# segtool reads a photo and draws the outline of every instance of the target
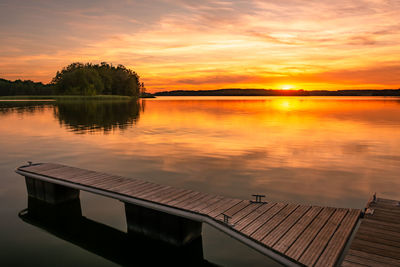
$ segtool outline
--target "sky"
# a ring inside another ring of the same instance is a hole
[[[96,0],[77,0],[61,1],[39,0],[32,1],[0,0],[0,77],[8,79],[28,79],[49,83],[57,71],[73,62],[106,62],[123,65],[137,72],[149,92],[172,90],[192,90],[230,88],[315,89],[333,89],[400,88],[400,0],[229,0],[122,0],[118,1]]]

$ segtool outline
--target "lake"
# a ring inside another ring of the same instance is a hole
[[[56,233],[22,220],[17,214],[28,206],[25,180],[14,172],[15,168],[28,162],[53,162],[135,178],[141,178],[152,182],[248,200],[254,193],[267,194],[267,200],[340,207],[363,208],[370,196],[376,191],[379,197],[400,199],[400,98],[379,97],[160,97],[137,102],[127,101],[0,101],[0,237],[0,265],[81,266],[85,265],[114,266],[120,263],[112,252],[113,244],[102,236],[123,236],[126,226],[123,203],[110,199],[83,192],[81,196],[82,214],[88,220],[76,227],[99,227],[99,235],[91,240],[80,235],[73,236],[59,228]],[[202,241],[190,250],[197,255],[196,265],[246,266],[279,265],[266,257],[204,224]],[[132,265],[138,256],[144,264],[146,257],[162,259],[165,264],[176,262],[176,258],[163,254],[163,245],[138,238],[132,245]],[[177,252],[183,259],[185,253]]]

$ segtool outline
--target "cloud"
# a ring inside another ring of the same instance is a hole
[[[397,20],[400,9],[400,2],[381,0],[330,1],[312,0],[263,1],[259,0],[210,0],[200,1],[188,0],[120,1],[112,3],[104,0],[95,3],[91,1],[75,1],[59,2],[45,0],[20,3],[7,0],[2,2],[0,12],[0,32],[2,39],[0,46],[0,75],[5,78],[19,78],[39,80],[48,82],[57,70],[73,61],[109,62],[120,63],[132,68],[140,74],[151,91],[166,87],[199,86],[206,88],[232,86],[259,87],[277,87],[282,82],[298,82],[309,88],[333,84],[382,87],[395,86],[398,81],[395,58],[400,56],[400,25]],[[388,67],[393,75],[384,71]]]

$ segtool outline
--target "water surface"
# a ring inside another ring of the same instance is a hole
[[[0,206],[1,218],[0,261],[6,264],[55,266],[86,265],[114,266],[117,262],[81,248],[20,219],[17,213],[28,206],[24,179],[13,172],[14,168],[29,160],[35,162],[54,162],[132,177],[142,178],[153,182],[239,198],[248,198],[255,193],[267,194],[267,200],[317,205],[362,208],[371,194],[375,192],[382,197],[400,199],[400,99],[396,98],[272,97],[267,98],[239,97],[212,98],[202,97],[162,97],[139,102],[119,101],[9,102],[0,102]],[[204,261],[216,264],[232,266],[274,265],[273,261],[208,226],[204,226],[202,247],[194,249],[203,252]],[[87,193],[81,195],[83,215],[83,227],[102,223],[117,229],[116,237],[121,236],[126,227],[122,203]],[[99,226],[105,234],[114,233],[112,229]],[[148,242],[138,239],[139,245]]]

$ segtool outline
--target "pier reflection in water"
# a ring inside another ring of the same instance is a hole
[[[82,216],[80,201],[79,199],[56,205],[49,204],[31,197],[28,197],[28,208],[20,212],[19,216],[22,220],[43,230],[59,238],[113,262],[125,266],[154,266],[158,265],[181,266],[216,266],[203,258],[203,250],[201,237],[197,239],[185,246],[180,247],[174,246],[138,235],[121,231]]]

